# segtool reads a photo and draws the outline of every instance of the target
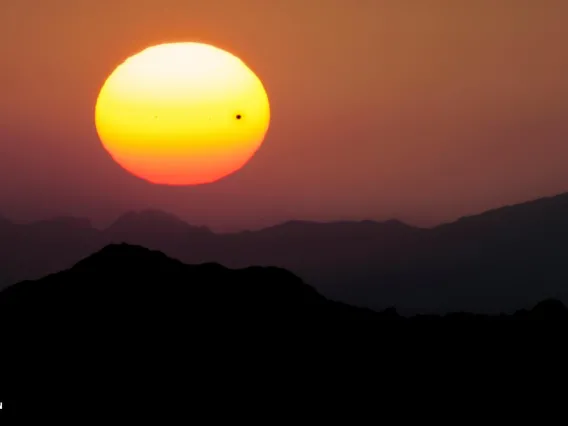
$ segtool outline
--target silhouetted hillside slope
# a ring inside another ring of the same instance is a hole
[[[123,242],[145,246],[187,263],[216,262],[232,268],[241,268],[254,265],[282,267],[305,279],[326,297],[379,310],[395,305],[402,313],[436,313],[454,311],[468,311],[482,313],[496,313],[530,307],[541,300],[552,298],[568,303],[568,193],[516,205],[504,207],[429,229],[416,228],[397,221],[376,222],[370,221],[321,223],[294,221],[256,231],[248,231],[229,234],[215,234],[206,228],[192,226],[169,214],[152,210],[125,214],[106,230],[96,230],[85,221],[69,219],[24,225],[11,224],[7,221],[0,223],[0,287],[26,279],[37,279],[50,273],[69,268],[81,259],[109,244]]]
[[[24,281],[0,291],[0,321],[7,326],[4,331],[24,335],[31,329],[48,329],[65,333],[89,330],[115,333],[116,328],[131,327],[138,332],[145,327],[166,327],[169,331],[182,330],[196,322],[245,319],[266,320],[330,320],[335,319],[358,320],[406,320],[393,309],[376,312],[329,300],[292,273],[277,267],[252,267],[234,270],[215,263],[189,265],[168,257],[160,252],[126,244],[112,244],[79,262],[68,270],[53,274],[36,281]],[[560,301],[545,300],[530,310],[521,310],[512,316],[502,315],[494,317],[464,313],[453,313],[441,317],[422,315],[409,318],[414,320],[529,319],[568,319],[568,311]]]
[[[233,271],[218,264],[186,265],[161,253],[138,246],[123,244],[113,244],[74,265],[71,269],[51,275],[36,281],[25,281],[9,287],[0,293],[0,319],[8,316],[11,324],[49,320],[53,318],[66,318],[70,327],[82,321],[115,324],[131,321],[148,321],[158,324],[168,319],[175,320],[177,325],[185,324],[191,320],[209,320],[239,318],[258,318],[275,317],[285,319],[311,318],[322,319],[347,317],[352,318],[362,318],[369,315],[368,311],[329,301],[288,271],[277,268],[252,267]]]
[[[105,245],[105,238],[100,231],[92,227],[88,219],[76,218],[56,218],[49,220],[40,221],[28,224],[19,224],[11,223],[7,226],[0,225],[0,288],[18,281],[29,279],[35,279],[70,267],[80,259],[91,254]]]

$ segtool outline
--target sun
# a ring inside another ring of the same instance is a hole
[[[186,42],[163,44],[150,47],[128,58],[108,77],[99,93],[95,109],[95,125],[101,142],[112,158],[128,172],[151,183],[170,185],[195,185],[215,182],[242,168],[261,146],[269,127],[270,109],[267,93],[260,79],[244,62],[229,52],[208,44]]]

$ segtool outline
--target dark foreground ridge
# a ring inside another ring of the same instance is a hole
[[[335,405],[345,407],[348,400],[357,405],[364,397],[371,401],[375,413],[377,394],[366,391],[371,382],[384,386],[387,377],[405,388],[388,387],[384,394],[398,397],[404,389],[403,407],[397,413],[408,409],[408,379],[401,379],[401,373],[425,383],[439,383],[441,370],[433,366],[457,360],[460,336],[468,327],[452,328],[452,334],[437,341],[431,333],[414,333],[411,339],[403,332],[390,333],[400,341],[390,343],[386,326],[370,333],[362,326],[350,339],[340,327],[310,326],[308,320],[396,320],[400,323],[415,323],[419,319],[448,321],[502,319],[568,319],[565,306],[554,300],[544,301],[532,309],[511,315],[489,317],[460,314],[403,318],[393,310],[375,312],[332,301],[324,297],[292,273],[280,268],[264,267],[230,269],[215,263],[188,265],[140,246],[113,243],[68,269],[35,281],[23,281],[0,292],[1,355],[0,398],[4,405],[0,417],[14,417],[18,424],[36,424],[23,418],[67,415],[73,419],[96,416],[107,419],[119,413],[146,418],[152,412],[160,418],[159,424],[170,424],[162,418],[165,414],[208,418],[225,415],[233,419],[248,419],[253,415],[266,419],[278,412],[299,418],[309,407],[319,420],[325,413],[337,420]],[[470,332],[463,347],[471,360],[461,365],[477,365],[479,358]],[[433,371],[434,378],[416,379],[426,372]],[[344,423],[355,424],[352,409]],[[286,323],[293,332],[284,332],[279,323]],[[418,400],[423,401],[426,395],[420,386]],[[489,353],[498,354],[493,340]],[[371,380],[369,374],[374,371],[378,375]],[[291,399],[287,389],[294,389]]]
[[[119,326],[149,324],[154,326],[168,324],[170,328],[181,328],[196,321],[226,320],[251,318],[256,320],[273,319],[295,320],[300,319],[433,320],[546,319],[568,319],[568,310],[560,301],[545,300],[529,310],[518,311],[513,314],[487,315],[456,313],[441,315],[418,315],[411,317],[400,316],[394,308],[378,312],[329,300],[288,270],[272,267],[252,267],[241,269],[230,269],[215,263],[189,265],[168,257],[161,252],[123,243],[109,245],[65,271],[50,275],[35,281],[24,281],[9,287],[0,293],[0,318],[14,329],[32,324],[46,326],[56,321],[59,330],[73,328],[80,329],[84,327],[115,328]]]
[[[67,270],[47,276],[39,280],[20,282],[0,292],[0,316],[9,316],[13,324],[25,324],[35,320],[43,322],[66,318],[77,326],[82,322],[115,325],[131,321],[150,321],[155,324],[171,320],[177,326],[193,319],[209,320],[252,317],[258,319],[267,317],[328,319],[333,318],[372,318],[375,314],[369,310],[350,307],[346,304],[329,301],[295,275],[283,269],[272,267],[251,267],[240,269],[230,269],[216,263],[189,265],[168,257],[163,253],[138,246],[123,243],[109,245]]]

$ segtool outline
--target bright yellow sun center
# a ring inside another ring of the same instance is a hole
[[[221,49],[201,43],[174,43],[151,47],[129,58],[110,75],[102,88],[97,101],[95,115],[96,128],[103,145],[115,161],[131,173],[153,183],[175,185],[190,185],[214,182],[234,172],[244,166],[261,145],[269,126],[270,112],[268,97],[260,80],[240,59]]]

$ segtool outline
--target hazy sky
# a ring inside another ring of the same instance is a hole
[[[57,215],[77,215],[92,218],[95,225],[104,225],[126,210],[152,207],[169,211],[195,224],[205,224],[219,230],[255,228],[290,219],[329,220],[398,218],[416,225],[428,225],[499,206],[568,191],[568,3],[564,0],[383,0],[3,0],[0,9],[0,213],[14,220],[26,221]],[[241,57],[263,80],[271,102],[272,122],[264,144],[245,168],[220,182],[198,187],[156,187],[127,173],[111,159],[99,142],[94,125],[94,104],[105,78],[127,57],[151,45],[170,41],[199,41],[212,43]]]

